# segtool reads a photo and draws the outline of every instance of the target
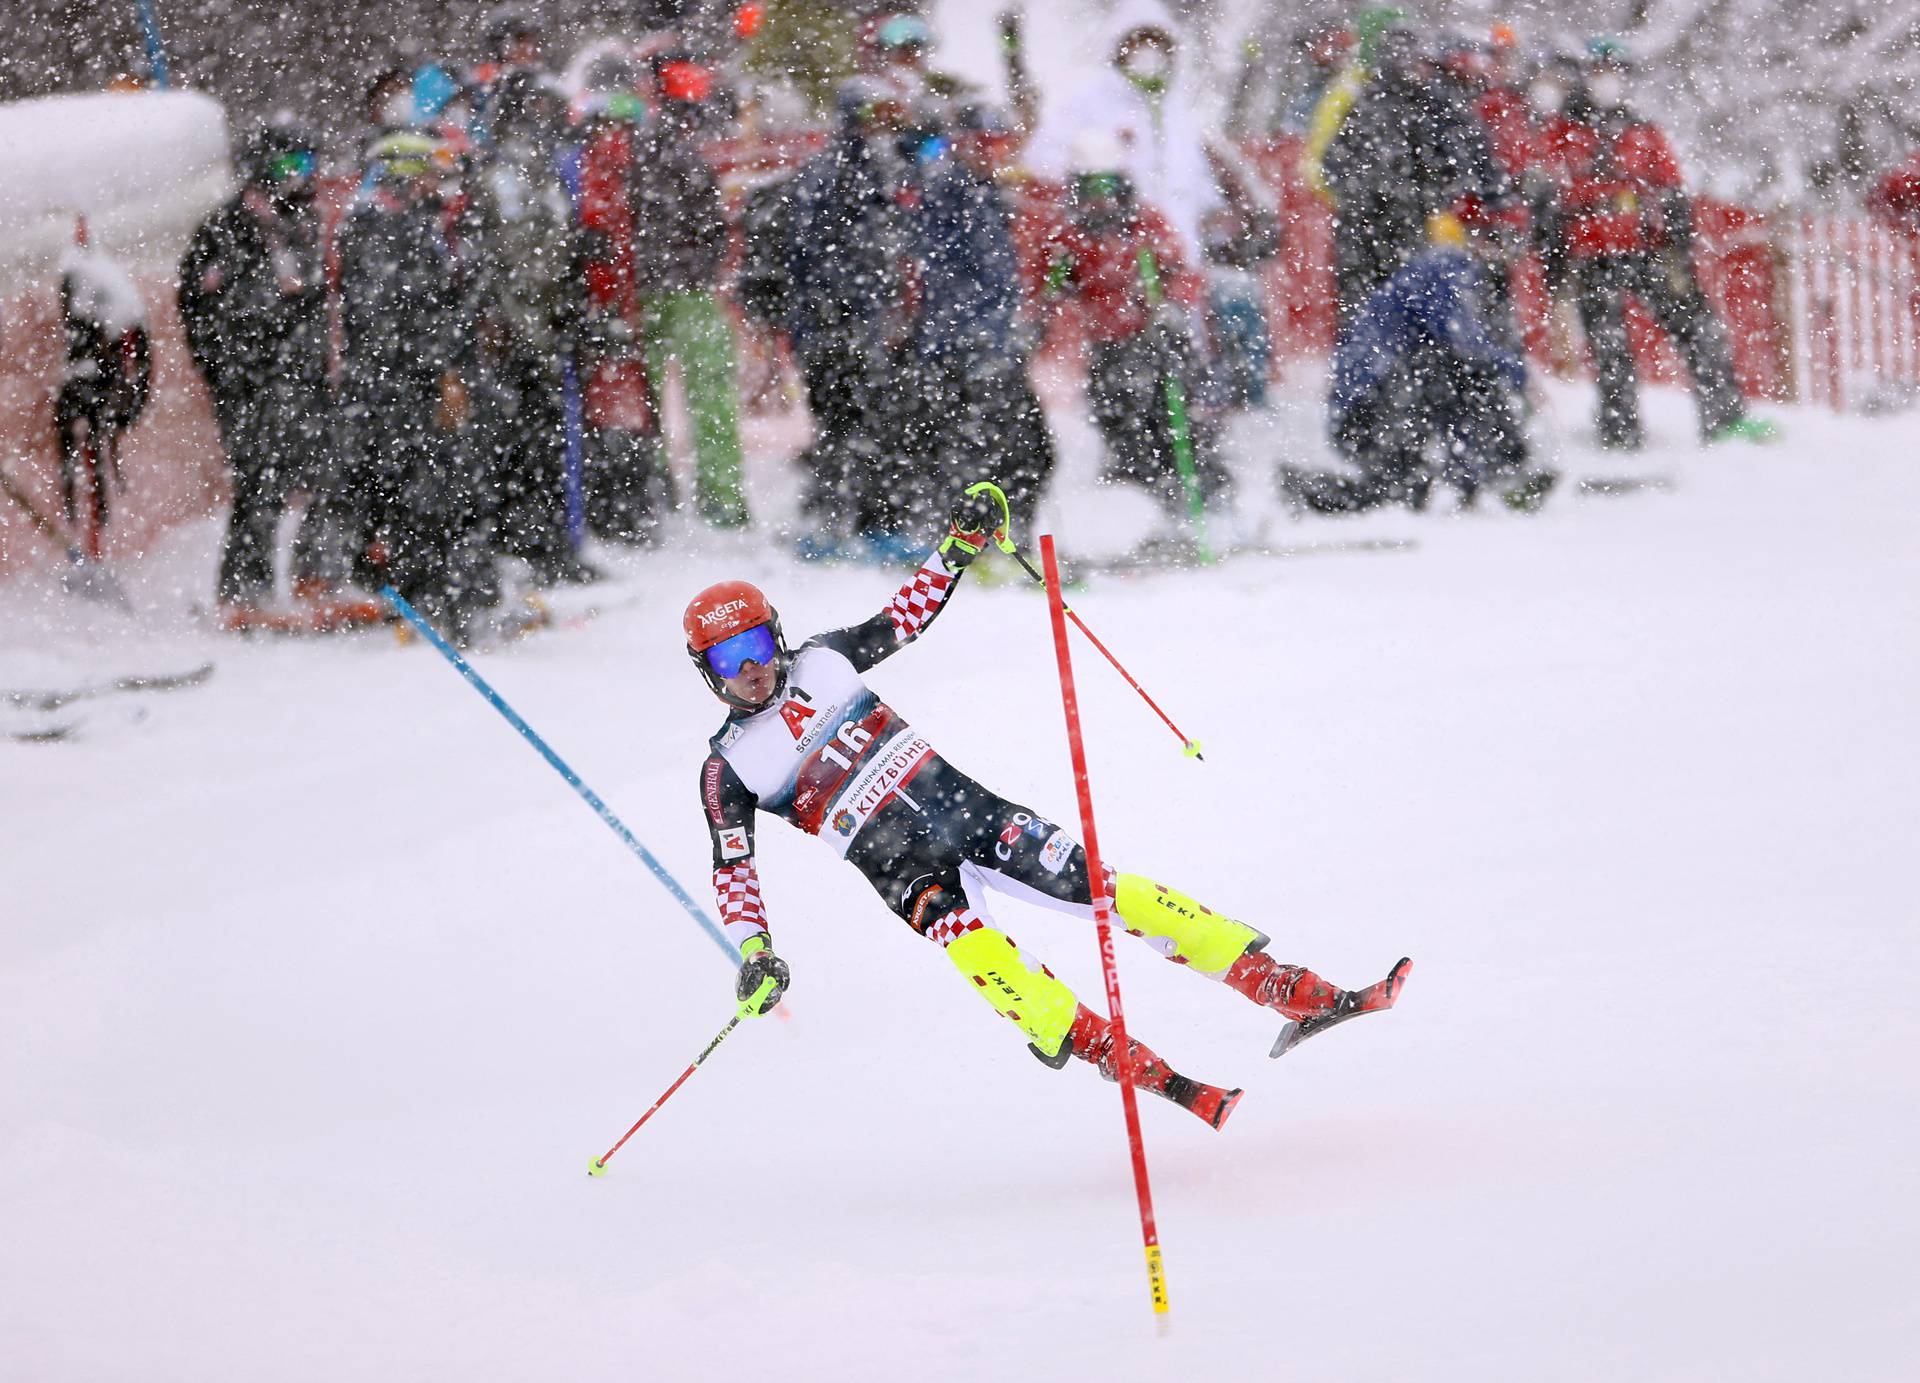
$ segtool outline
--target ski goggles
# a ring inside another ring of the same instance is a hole
[[[771,626],[763,623],[736,634],[705,650],[703,655],[709,668],[722,680],[730,679],[739,674],[744,664],[750,661],[766,666],[772,666],[778,654],[778,644]]]
[[[296,177],[311,177],[316,167],[316,156],[310,151],[288,152],[276,158],[268,166],[268,174],[276,183]]]
[[[1080,174],[1074,181],[1074,195],[1081,200],[1094,200],[1117,199],[1124,193],[1125,176],[1117,171]]]

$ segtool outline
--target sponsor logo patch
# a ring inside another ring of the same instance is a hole
[[[831,823],[833,830],[843,836],[850,836],[856,824],[856,818],[851,811],[843,809],[835,813]]]
[[[1050,836],[1041,850],[1039,860],[1042,867],[1050,873],[1059,875],[1078,842],[1063,829],[1058,829]]]
[[[750,853],[747,827],[737,826],[723,827],[718,833],[719,848],[722,859],[729,860],[743,858]]]
[[[748,603],[743,599],[735,599],[717,606],[710,611],[702,612],[699,616],[701,624],[709,627],[722,622],[732,615],[746,609]]]
[[[914,931],[925,934],[925,914],[930,904],[944,896],[944,889],[937,883],[920,890],[912,909],[909,924]]]

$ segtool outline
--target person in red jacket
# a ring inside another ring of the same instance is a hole
[[[1920,237],[1920,151],[1916,151],[1907,160],[1884,175],[1869,195],[1866,205],[1870,214],[1892,228],[1912,236]]]
[[[1617,43],[1595,40],[1581,90],[1562,116],[1547,121],[1539,133],[1543,155],[1561,176],[1554,214],[1556,249],[1565,256],[1599,380],[1597,431],[1603,447],[1636,450],[1643,442],[1635,364],[1625,321],[1626,300],[1634,299],[1675,342],[1692,381],[1703,439],[1714,441],[1739,436],[1761,441],[1772,429],[1746,416],[1724,330],[1699,286],[1693,264],[1691,209],[1674,151],[1660,128],[1635,114],[1626,103],[1630,67]]]
[[[1048,236],[1046,296],[1056,301],[1069,296],[1078,302],[1089,339],[1088,402],[1108,452],[1101,479],[1139,484],[1160,500],[1176,523],[1188,509],[1167,398],[1169,377],[1178,381],[1190,406],[1187,417],[1195,478],[1204,502],[1225,493],[1230,483],[1217,455],[1217,420],[1197,404],[1202,370],[1190,329],[1190,314],[1200,297],[1200,278],[1185,261],[1180,238],[1160,212],[1140,201],[1130,178],[1118,169],[1118,159],[1093,158],[1072,180],[1066,219]]]

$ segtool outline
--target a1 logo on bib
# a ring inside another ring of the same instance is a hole
[[[748,833],[745,825],[720,828],[718,834],[719,850],[722,858],[727,860],[743,858],[749,853]]]
[[[816,708],[809,704],[803,692],[797,692],[794,696],[785,701],[780,708],[780,715],[796,742],[805,735],[807,722],[817,713]]]

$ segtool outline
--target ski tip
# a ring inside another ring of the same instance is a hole
[[[590,1162],[588,1174],[591,1178],[605,1176],[606,1168],[604,1161],[598,1157]]]
[[[1290,1019],[1283,1024],[1269,1053],[1270,1058],[1277,1058],[1285,1054],[1294,1044],[1300,1029],[1299,1021]]]
[[[1391,1007],[1396,1001],[1411,971],[1412,963],[1411,958],[1403,957],[1391,969],[1386,979],[1387,990],[1386,997],[1386,1006]]]
[[[1210,1125],[1217,1131],[1222,1128],[1244,1094],[1244,1088],[1234,1088],[1226,1093],[1221,1100]]]

